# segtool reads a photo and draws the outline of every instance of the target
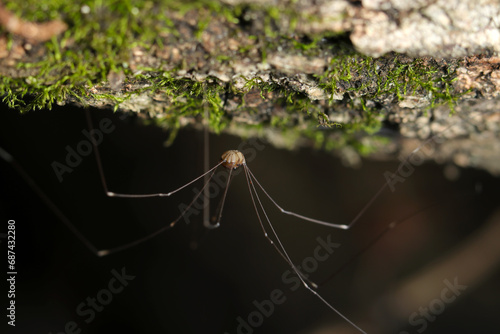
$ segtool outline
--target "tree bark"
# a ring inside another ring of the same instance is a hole
[[[62,36],[53,31],[51,40],[44,44],[12,31],[0,38],[0,72],[3,78],[1,92],[9,106],[23,109],[50,108],[53,103],[109,108],[140,113],[155,120],[165,120],[160,126],[176,127],[198,123],[206,107],[210,112],[209,125],[213,131],[223,131],[244,136],[260,135],[276,145],[292,148],[304,145],[317,145],[340,155],[348,165],[358,165],[362,155],[378,159],[396,158],[420,147],[420,158],[467,167],[477,167],[498,175],[500,171],[500,115],[498,111],[500,82],[499,33],[500,7],[496,1],[309,1],[251,1],[226,0],[207,6],[198,4],[188,7],[139,4],[123,13],[109,7],[81,7],[78,12],[61,12],[61,18],[69,28]],[[27,23],[29,15],[20,10],[15,15],[27,15],[23,22]],[[77,34],[86,29],[90,32],[86,37]],[[40,30],[51,24],[36,25]],[[7,20],[1,22],[8,31]],[[103,46],[108,40],[111,46]]]

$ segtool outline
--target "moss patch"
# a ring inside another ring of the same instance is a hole
[[[458,62],[437,62],[431,59],[411,59],[395,54],[376,59],[355,53],[345,34],[331,33],[309,36],[296,36],[293,29],[301,14],[291,8],[260,7],[256,5],[227,6],[215,1],[104,1],[84,2],[31,1],[7,2],[5,6],[24,19],[32,21],[63,20],[70,26],[65,33],[40,46],[33,46],[12,66],[0,64],[3,74],[0,86],[1,97],[10,107],[25,111],[52,107],[54,103],[74,102],[83,105],[110,107],[116,109],[146,111],[160,125],[176,131],[188,119],[202,119],[205,109],[209,111],[208,123],[214,132],[236,127],[249,130],[238,133],[257,133],[268,128],[277,129],[285,139],[285,146],[290,146],[300,138],[311,138],[317,147],[334,148],[352,146],[365,155],[373,150],[359,133],[372,134],[379,131],[387,104],[420,103],[427,108],[446,102],[452,108],[458,96],[451,88]],[[291,67],[268,64],[268,56],[283,54],[317,62],[298,73]],[[340,112],[351,114],[348,122],[339,123],[334,119]],[[11,48],[24,43],[13,36],[7,36]],[[307,89],[315,86],[320,93],[317,100]]]

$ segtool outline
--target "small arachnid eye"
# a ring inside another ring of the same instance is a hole
[[[222,165],[227,168],[230,169],[236,169],[242,165],[246,163],[244,155],[239,151],[237,150],[231,150],[224,152],[221,157],[221,161],[223,161]]]

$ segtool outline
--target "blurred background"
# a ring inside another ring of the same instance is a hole
[[[201,214],[186,224],[181,220],[175,228],[137,247],[101,259],[92,254],[56,216],[10,164],[0,160],[2,233],[6,233],[8,219],[16,220],[17,310],[16,333],[70,333],[64,326],[73,320],[84,333],[358,333],[310,292],[281,278],[290,268],[263,236],[249,194],[243,172],[234,178],[228,193],[220,229],[208,230],[203,227]],[[368,333],[491,333],[499,329],[497,319],[500,296],[499,251],[490,241],[498,238],[498,217],[500,180],[482,171],[469,169],[453,169],[458,175],[454,182],[444,176],[445,166],[427,163],[420,166],[402,183],[396,184],[396,192],[384,191],[350,231],[338,230],[305,222],[282,214],[263,198],[271,220],[287,250],[297,264],[314,255],[319,238],[337,243],[339,247],[310,274],[314,282],[326,281],[317,291],[331,304]],[[30,176],[73,224],[100,249],[122,245],[163,227],[179,215],[179,205],[189,203],[199,183],[169,198],[143,199],[106,198],[101,184],[94,156],[90,154],[59,183],[51,165],[55,161],[64,163],[67,146],[75,148],[85,137],[82,133],[87,127],[83,110],[63,107],[23,114],[1,105],[0,122],[0,146],[10,152]],[[336,223],[349,223],[385,182],[384,172],[395,172],[400,162],[377,162],[364,160],[361,169],[349,169],[328,152],[305,149],[291,152],[266,145],[248,165],[259,181],[281,206],[295,212]],[[110,191],[129,193],[168,192],[203,173],[203,133],[193,130],[182,130],[171,147],[163,146],[168,134],[133,117],[119,118],[120,114],[90,109],[95,124],[108,117],[116,127],[99,146]],[[114,271],[122,271],[136,277],[88,323],[77,312],[78,305],[107,288]],[[241,319],[248,323],[248,317],[258,310],[254,302],[268,300],[275,289],[282,291],[285,300],[253,327],[241,327]],[[242,139],[225,135],[210,135],[210,165],[215,165],[224,151],[237,148]],[[453,283],[455,278],[467,288],[451,303],[439,303],[447,280]],[[360,256],[355,257],[393,221],[401,223]],[[430,307],[432,317],[428,317],[411,314]],[[216,208],[218,198],[211,203]]]

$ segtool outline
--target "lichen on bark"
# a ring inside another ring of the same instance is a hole
[[[292,1],[256,2],[228,0],[176,2],[103,1],[101,6],[75,1],[68,5],[51,2],[5,2],[5,7],[26,21],[63,20],[69,29],[45,43],[37,43],[7,32],[0,37],[0,71],[2,79],[0,92],[8,105],[22,110],[44,108],[67,103],[141,113],[170,129],[199,122],[206,107],[210,110],[209,123],[213,131],[225,131],[243,136],[260,135],[281,146],[313,145],[337,152],[351,165],[359,164],[359,154],[376,158],[394,157],[405,151],[409,142],[426,139],[442,131],[449,144],[442,144],[426,157],[437,161],[484,168],[493,173],[500,173],[495,157],[500,153],[497,106],[499,86],[498,40],[490,38],[498,29],[498,7],[490,1],[483,1],[482,6],[470,2],[451,8],[448,2],[431,1]],[[488,150],[476,149],[486,141],[491,144]],[[465,10],[472,14],[461,21],[460,14]]]

